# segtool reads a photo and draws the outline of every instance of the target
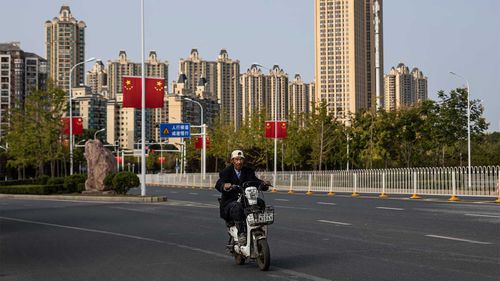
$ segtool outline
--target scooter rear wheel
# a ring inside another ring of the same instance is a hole
[[[266,239],[261,239],[257,241],[257,263],[261,271],[266,271],[269,269],[270,263],[270,250]]]

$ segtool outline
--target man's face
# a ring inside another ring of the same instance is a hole
[[[244,163],[244,158],[238,157],[236,157],[231,159],[231,162],[236,170],[241,170],[242,167]]]

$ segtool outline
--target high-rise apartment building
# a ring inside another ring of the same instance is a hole
[[[74,88],[72,90],[74,109],[74,115],[82,117],[83,121],[83,129],[96,131],[107,127],[107,120],[106,115],[108,99],[99,93],[94,92],[89,86],[80,87]]]
[[[20,43],[15,42],[9,43],[1,43],[0,46],[0,138],[6,135],[9,125],[9,116],[11,109],[15,106],[23,107],[25,98],[29,95],[31,91],[45,88],[47,79],[47,61],[34,53],[24,52],[20,47]]]
[[[375,107],[377,102],[375,96],[376,92],[376,70],[379,69],[379,73],[383,73],[383,59],[382,0],[315,0],[315,71],[316,105],[321,101],[326,102],[328,112],[341,119],[347,118],[350,113],[354,113],[364,109]],[[383,94],[382,87],[383,75],[380,75],[378,86],[380,87],[379,96]],[[375,21],[375,6],[379,8],[376,14],[378,21],[378,29],[376,34]],[[376,52],[376,35],[378,35],[378,52]]]
[[[428,95],[427,90],[427,79],[418,68],[413,68],[410,73],[409,68],[402,63],[400,63],[397,67],[393,67],[388,74],[384,76],[385,91],[384,94],[384,108],[388,111],[392,111],[414,105],[419,102],[427,99]]]
[[[223,121],[229,123],[233,124],[236,128],[240,126],[241,122],[241,104],[242,102],[239,77],[240,73],[240,65],[239,60],[234,60],[230,59],[226,50],[222,48],[216,61],[208,61],[201,59],[197,49],[192,49],[189,58],[179,60],[179,72],[185,75],[187,79],[185,88],[195,90],[200,80],[203,79],[206,81],[205,91],[210,95],[214,97],[218,100],[222,114]]]
[[[107,91],[107,71],[104,65],[101,60],[98,60],[94,65],[91,70],[87,72],[87,85],[89,86],[93,93],[96,93],[101,94]]]
[[[242,101],[240,87],[240,64],[239,60],[231,60],[228,55],[227,50],[221,50],[216,62],[217,70],[216,74],[217,80],[217,99],[220,105],[221,115],[225,123],[232,124],[235,128],[239,128],[241,125],[242,117],[241,113],[242,109]]]
[[[69,79],[70,69],[75,65],[85,60],[85,30],[86,26],[85,22],[76,20],[71,13],[69,6],[63,5],[60,9],[59,16],[45,22],[45,35],[46,57],[48,64],[48,68],[49,78],[53,80],[57,85],[65,90],[69,90]],[[84,66],[80,65],[73,70],[72,87],[79,86],[84,84]]]
[[[122,79],[123,76],[141,76],[142,63],[136,63],[129,61],[125,51],[120,51],[118,61],[108,61],[108,88],[109,100],[107,108],[107,142],[112,143],[118,140],[121,148],[125,148],[132,149],[137,142],[141,137],[141,111],[133,108],[123,108]],[[160,122],[164,122],[167,115],[165,105],[164,108],[152,109],[147,109],[145,122],[146,126],[146,140],[159,141],[159,131],[157,126]],[[144,63],[146,68],[145,77],[160,77],[168,81],[168,62],[163,62],[159,60],[155,51],[149,53],[148,61]],[[167,83],[165,83],[165,92],[168,91]]]
[[[269,103],[266,106],[267,112],[269,117],[273,119],[282,120],[286,120],[288,117],[288,74],[282,69],[278,65],[274,65],[266,77],[268,81],[266,84],[269,95],[268,99]]]
[[[186,75],[187,80],[186,87],[190,89],[195,89],[198,82],[201,78],[206,79],[207,83],[207,91],[213,95],[217,97],[217,63],[214,61],[208,61],[204,60],[200,57],[197,49],[192,49],[190,54],[188,58],[179,60],[179,72]]]
[[[245,73],[241,74],[240,78],[241,84],[242,106],[242,120],[247,121],[253,116],[262,112],[266,112],[266,106],[270,103],[269,98],[268,88],[267,86],[268,80],[261,70],[258,66],[254,64]]]
[[[305,83],[304,82],[299,74],[295,74],[294,78],[289,84],[289,91],[288,89],[289,95],[289,112],[296,114],[305,113],[309,113],[311,108],[310,103],[310,94],[309,90],[310,90],[309,84]]]

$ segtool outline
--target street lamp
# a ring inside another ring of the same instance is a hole
[[[94,140],[96,140],[96,137],[99,132],[102,132],[106,130],[104,127],[103,129],[101,129],[95,132],[94,135]]]
[[[86,60],[78,63],[74,65],[73,66],[70,70],[69,75],[69,120],[70,148],[70,175],[73,175],[73,139],[72,118],[73,120],[72,111],[72,71],[78,66],[82,64],[96,60],[96,59],[97,58],[93,57],[91,58]]]
[[[277,169],[277,134],[278,106],[278,77],[276,72],[275,70],[273,74],[275,77],[275,100],[274,121],[274,126],[275,130],[274,135],[274,164],[273,183],[273,189],[274,191],[276,187]],[[261,67],[270,71],[270,73],[274,71],[258,63],[254,63],[255,66]]]
[[[193,102],[194,103],[200,106],[201,112],[201,129],[202,141],[201,162],[201,169],[202,179],[205,180],[206,176],[205,177],[206,171],[206,126],[204,123],[204,114],[203,107],[201,103],[190,98],[184,97],[184,100]]]
[[[470,89],[468,80],[462,76],[454,72],[449,73],[453,75],[463,79],[466,83],[467,91],[467,132],[468,152],[468,184],[469,190],[471,187],[471,146],[470,125]]]

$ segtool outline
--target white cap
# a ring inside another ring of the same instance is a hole
[[[238,157],[243,158],[245,158],[243,152],[240,150],[234,150],[231,154],[231,159]]]

